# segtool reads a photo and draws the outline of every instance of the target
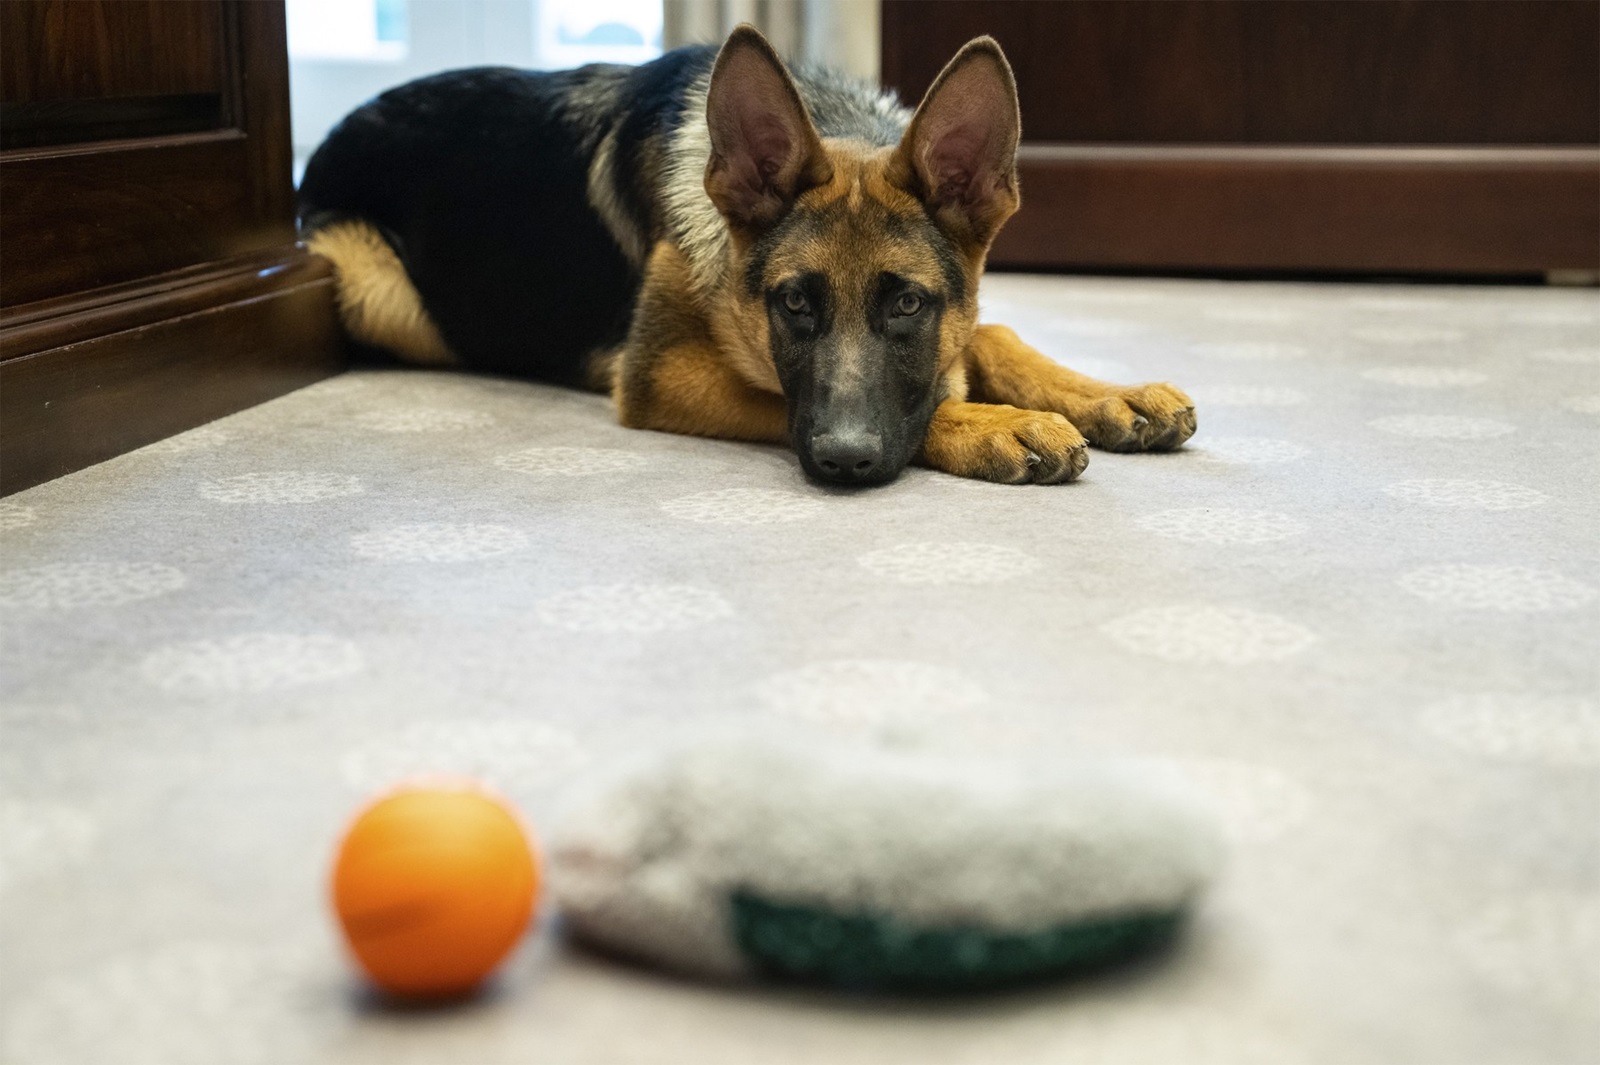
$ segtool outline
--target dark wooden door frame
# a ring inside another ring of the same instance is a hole
[[[26,488],[310,383],[337,371],[342,354],[327,264],[297,246],[293,214],[284,5],[270,0],[217,0],[187,7],[217,36],[220,92],[147,97],[135,108],[117,96],[0,104],[0,194],[0,495]],[[5,52],[29,47],[61,59],[75,43],[26,37],[62,31],[75,13],[43,0],[7,0]],[[170,132],[171,122],[209,116],[214,128]],[[176,20],[183,12],[160,8],[160,19]]]

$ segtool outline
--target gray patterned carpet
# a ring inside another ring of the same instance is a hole
[[[1166,456],[1095,455],[1082,483],[1058,488],[1001,488],[914,470],[890,487],[851,495],[810,487],[785,451],[626,431],[599,398],[517,383],[413,372],[354,373],[0,502],[4,652],[0,694],[0,1060],[17,1065],[297,1065],[301,1063],[1159,1063],[1163,1065],[1600,1062],[1600,536],[1600,298],[1591,291],[1010,278],[988,282],[988,313],[1084,371],[1118,380],[1173,379],[1197,398],[1202,429],[1186,451]],[[470,771],[491,779],[547,825],[565,788],[616,758],[705,728],[759,720],[852,736],[900,730],[958,749],[1131,755],[1191,781],[1223,810],[1234,853],[1225,878],[1175,956],[1110,978],[973,1001],[889,1002],[698,986],[626,968],[535,936],[492,995],[453,1011],[386,1010],[357,991],[327,922],[322,884],[335,835],[363,794],[417,770]]]

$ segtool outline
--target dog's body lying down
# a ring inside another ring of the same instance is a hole
[[[1015,166],[1019,121],[1013,77],[996,43],[981,37],[954,57],[913,116],[891,97],[816,71],[791,75],[759,33],[741,26],[721,49],[684,48],[638,68],[605,65],[547,74],[488,68],[442,74],[393,89],[350,115],[310,160],[301,189],[301,214],[309,245],[332,260],[339,277],[341,314],[352,337],[414,363],[456,366],[610,390],[625,425],[734,439],[791,443],[809,474],[834,482],[883,483],[913,460],[959,475],[1011,483],[1071,481],[1087,464],[1086,444],[1116,450],[1173,449],[1195,431],[1193,404],[1171,385],[1111,386],[1071,372],[1026,346],[1006,327],[977,324],[977,287],[990,241],[1019,204]]]

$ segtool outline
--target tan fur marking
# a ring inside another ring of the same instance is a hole
[[[354,339],[389,351],[405,362],[433,366],[460,366],[460,360],[450,351],[422,305],[422,301],[396,254],[374,227],[362,222],[342,222],[314,232],[306,241],[308,249],[331,260],[337,276],[337,300],[343,326]]]
[[[824,141],[833,173],[833,180],[800,196],[793,209],[794,213],[818,212],[839,203],[847,212],[830,231],[807,243],[780,250],[768,263],[768,280],[805,272],[822,272],[854,291],[881,271],[892,271],[934,290],[944,285],[940,262],[930,247],[918,240],[894,240],[875,222],[878,217],[900,215],[908,218],[920,216],[922,208],[912,196],[890,185],[884,176],[891,149],[874,148],[852,140]]]
[[[902,213],[921,212],[921,204],[913,195],[890,180],[889,171],[894,149],[875,146],[851,138],[824,138],[822,144],[832,170],[829,181],[803,193],[796,206],[820,208],[843,199],[852,210],[862,207],[867,197],[893,212]]]
[[[782,389],[770,351],[770,324],[761,301],[735,297],[718,301],[712,312],[709,327],[716,347],[724,353],[731,368],[739,378],[753,389],[781,395]]]
[[[1193,400],[1171,384],[1121,386],[1102,382],[1065,368],[1023,342],[1013,330],[999,325],[978,326],[966,351],[973,398],[1065,415],[1094,446],[1117,451],[1167,450],[1183,444],[1197,428]]]
[[[950,391],[946,394],[954,398],[965,398],[969,387],[966,354],[976,327],[977,309],[975,295],[969,295],[968,299],[948,307],[941,323],[939,371],[948,383],[959,375],[961,393]],[[969,274],[969,293],[975,293],[978,278],[977,274]]]
[[[692,332],[697,340],[708,335],[736,376],[753,389],[781,394],[781,387],[770,354],[767,317],[761,301],[748,299],[736,283],[723,283],[710,293],[702,293],[693,283],[693,266],[681,249],[667,240],[656,244],[647,263],[644,286],[635,314],[636,329],[662,324],[656,320],[664,317],[671,321],[672,343],[682,338],[676,334]],[[729,242],[738,262],[747,252],[747,240],[734,233]],[[658,338],[648,334],[639,338],[659,342]]]
[[[787,414],[783,398],[776,385],[768,391],[745,380],[728,348],[712,337],[702,304],[685,283],[689,268],[679,248],[664,240],[652,252],[637,307],[633,329],[615,368],[613,398],[621,423],[628,426],[695,435],[778,443],[786,439]],[[769,357],[763,360],[772,374]]]
[[[943,395],[945,399],[954,400],[967,400],[969,392],[969,384],[965,365],[961,361],[957,361],[942,373]]]
[[[623,425],[714,438],[780,443],[787,439],[786,408],[781,396],[751,388],[732,374],[717,350],[708,343],[679,345],[657,355],[650,369],[647,401],[638,404],[619,394],[615,399]]]

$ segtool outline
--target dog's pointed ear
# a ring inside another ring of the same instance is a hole
[[[973,39],[958,52],[928,89],[891,160],[889,178],[924,201],[934,219],[964,242],[986,246],[1020,204],[1015,157],[1020,139],[1020,114],[1013,72],[997,42],[988,36]]]
[[[768,41],[753,27],[745,23],[734,30],[718,54],[711,77],[707,99],[707,119],[712,149],[705,175],[705,189],[721,213],[736,225],[758,229],[776,222],[802,192],[831,178],[831,167],[818,134],[783,63]]]

